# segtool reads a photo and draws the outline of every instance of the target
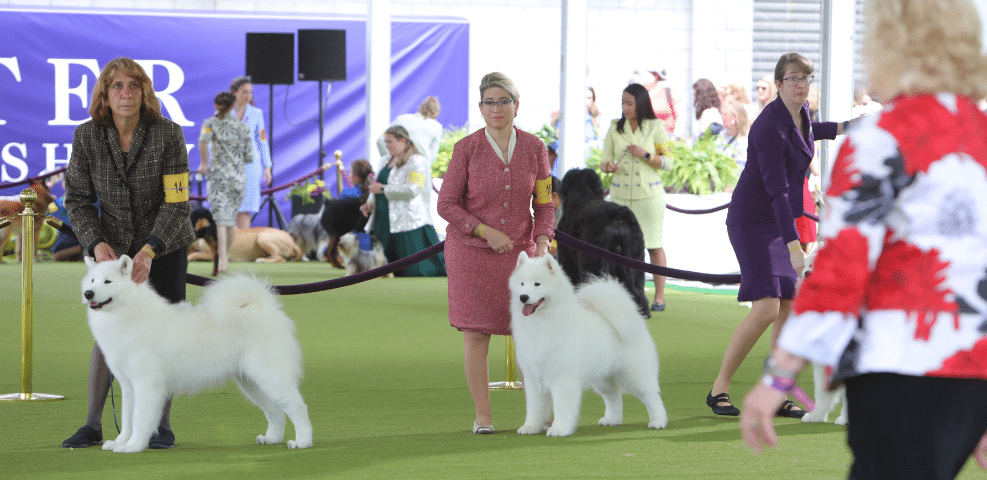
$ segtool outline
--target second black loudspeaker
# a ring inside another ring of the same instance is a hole
[[[346,59],[345,30],[300,29],[298,33],[298,79],[306,81],[339,81],[346,80]]]

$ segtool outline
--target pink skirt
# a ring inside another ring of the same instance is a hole
[[[520,252],[525,251],[530,255],[534,254],[536,245],[530,244],[526,247],[515,245],[514,250],[504,253],[497,253],[488,247],[472,247],[447,238],[444,249],[448,281],[449,314],[450,324],[461,331],[478,332],[493,335],[510,335],[510,296],[508,280],[516,265]]]

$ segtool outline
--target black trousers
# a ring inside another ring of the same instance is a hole
[[[186,300],[186,277],[188,264],[187,255],[187,248],[180,248],[166,255],[160,255],[152,260],[148,280],[151,287],[160,295],[172,303],[177,303]],[[132,257],[138,252],[131,252],[130,256]]]
[[[906,376],[894,374],[867,374],[846,381],[849,410],[848,443],[854,457],[849,476],[850,480],[895,479],[924,480],[952,479],[956,477],[987,430],[987,381],[981,380]]]

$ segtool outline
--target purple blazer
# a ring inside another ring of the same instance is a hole
[[[803,105],[800,112],[803,122],[810,125],[807,139],[800,135],[792,118],[779,96],[764,108],[751,127],[748,148],[748,160],[734,190],[726,221],[727,225],[739,227],[776,226],[785,244],[799,238],[795,225],[795,218],[803,215],[803,187],[806,172],[814,154],[814,140],[819,139],[835,139],[837,131],[837,122],[810,122],[807,103]]]

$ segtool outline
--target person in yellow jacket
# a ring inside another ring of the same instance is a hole
[[[672,157],[664,155],[665,146],[669,141],[663,122],[655,116],[647,90],[639,84],[630,84],[624,90],[622,96],[622,118],[612,121],[604,141],[601,170],[614,173],[610,191],[611,201],[629,207],[634,213],[643,231],[645,243],[652,264],[666,267],[667,263],[662,241],[662,230],[665,207],[664,188],[659,171],[672,169]],[[665,310],[664,288],[666,277],[654,275],[655,293],[651,311],[658,312]]]

